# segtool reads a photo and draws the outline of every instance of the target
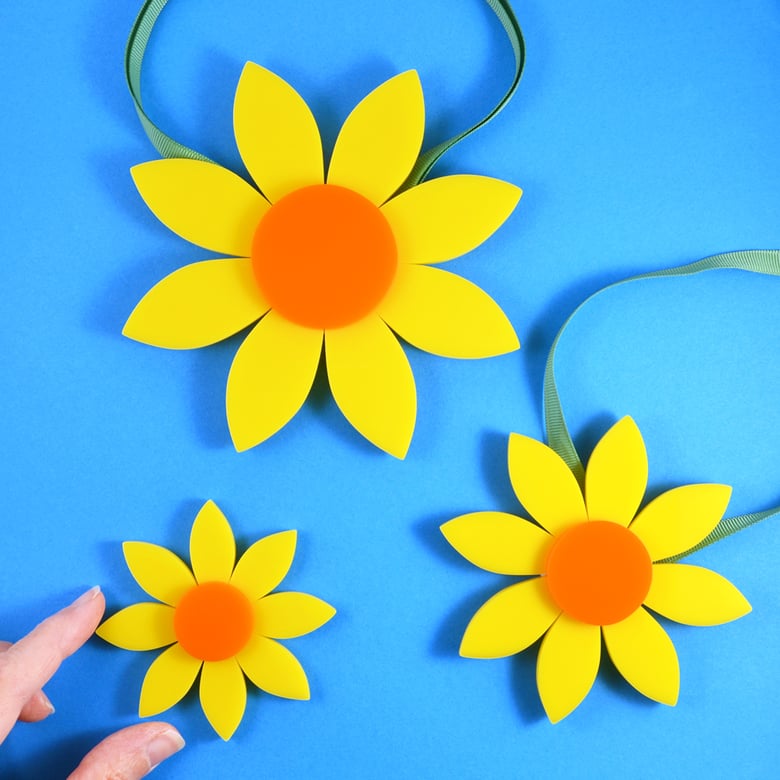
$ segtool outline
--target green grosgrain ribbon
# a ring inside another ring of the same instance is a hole
[[[128,40],[125,55],[125,73],[128,86],[143,129],[162,157],[187,158],[210,162],[209,158],[171,138],[156,126],[144,109],[141,96],[141,70],[146,49],[155,24],[168,0],[146,0],[133,25]],[[513,50],[515,65],[514,77],[507,91],[491,111],[474,125],[422,154],[401,189],[405,189],[421,182],[444,153],[493,119],[511,99],[518,87],[525,63],[525,46],[521,29],[509,0],[485,0],[500,22],[510,41]]]
[[[556,350],[563,334],[570,322],[587,303],[608,290],[633,282],[646,279],[687,276],[714,270],[739,270],[776,276],[780,276],[780,250],[747,250],[714,255],[686,265],[641,274],[610,284],[594,293],[579,305],[566,320],[558,332],[552,344],[546,363],[544,377],[544,415],[546,434],[549,446],[560,455],[581,483],[584,476],[584,469],[567,427],[555,381],[554,365]],[[733,534],[764,519],[780,514],[780,507],[722,519],[713,531],[701,542],[683,553],[667,560],[677,560]]]

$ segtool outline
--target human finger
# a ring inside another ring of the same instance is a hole
[[[38,691],[24,705],[19,716],[19,720],[26,722],[37,722],[44,719],[54,712],[54,708],[48,698],[43,691]],[[10,642],[0,641],[0,654],[13,645]]]
[[[27,635],[0,654],[0,743],[5,738],[21,714],[25,706],[40,690],[58,669],[62,661],[82,646],[95,630],[105,610],[105,599],[97,586],[85,593],[70,605],[43,621]]]
[[[55,709],[48,697],[42,690],[39,690],[25,703],[20,712],[18,718],[19,721],[31,723],[42,721],[50,715],[54,713]]]
[[[67,780],[105,780],[105,778],[122,778],[122,780],[137,780],[143,777],[160,763],[181,749],[185,743],[178,731],[169,724],[160,722],[152,722],[131,726],[113,734],[105,739],[88,754],[70,776]]]

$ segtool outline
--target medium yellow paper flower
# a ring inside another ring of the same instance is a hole
[[[424,103],[418,75],[411,70],[387,81],[362,100],[346,120],[337,139],[325,178],[321,141],[315,119],[302,98],[281,77],[248,62],[239,80],[234,107],[234,131],[240,155],[260,191],[232,172],[212,163],[170,158],[135,166],[133,180],[150,209],[171,230],[201,247],[236,257],[203,261],[179,269],[161,281],[141,300],[124,327],[125,336],[159,347],[189,350],[218,342],[257,322],[236,353],[228,378],[226,400],[228,424],[236,450],[250,449],[278,431],[299,411],[311,388],[324,346],[330,388],[342,413],[361,434],[385,451],[402,458],[408,450],[417,414],[413,373],[395,334],[422,350],[449,357],[476,358],[506,353],[520,347],[513,329],[498,305],[473,283],[432,265],[466,254],[486,240],[511,214],[522,190],[501,180],[460,174],[433,179],[394,196],[411,171],[420,151],[424,129]]]
[[[531,438],[512,433],[509,446],[509,474],[517,497],[539,525],[507,513],[483,512],[461,516],[442,525],[442,532],[453,547],[476,566],[501,574],[538,576],[513,584],[494,595],[474,615],[465,632],[459,653],[468,658],[499,658],[520,652],[544,635],[537,659],[537,684],[544,709],[553,723],[571,713],[587,695],[596,677],[600,660],[602,635],[610,657],[623,677],[644,696],[673,706],[677,701],[679,688],[679,661],[669,636],[646,608],[678,622],[694,625],[716,625],[739,618],[752,609],[742,594],[728,581],[713,571],[693,565],[658,562],[692,548],[710,533],[723,515],[731,493],[728,486],[712,484],[686,485],[662,493],[636,514],[645,493],[648,469],[646,452],[641,435],[632,418],[624,417],[608,431],[593,450],[585,475],[584,495],[572,472],[554,450]]]
[[[177,704],[191,688],[200,671],[200,698],[204,713],[215,731],[225,740],[231,737],[244,715],[247,695],[244,674],[259,688],[277,696],[295,699],[309,699],[310,693],[306,674],[295,656],[276,640],[293,638],[315,631],[336,613],[329,604],[309,594],[293,592],[272,593],[288,572],[295,552],[296,531],[286,531],[268,536],[252,545],[235,564],[235,541],[227,520],[211,500],[203,506],[193,524],[190,540],[191,569],[167,548],[141,542],[127,542],[122,546],[129,569],[140,586],[157,601],[133,604],[108,618],[96,631],[101,638],[124,649],[142,651],[167,647],[148,668],[141,691],[139,710],[140,717],[153,716]]]

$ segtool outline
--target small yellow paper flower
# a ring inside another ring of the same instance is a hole
[[[648,466],[643,439],[633,420],[627,416],[615,424],[596,445],[586,469],[584,494],[568,466],[551,448],[533,439],[513,433],[509,441],[509,473],[516,496],[539,525],[510,514],[490,511],[465,515],[445,523],[441,529],[450,544],[472,563],[491,572],[514,575],[539,575],[501,589],[475,613],[465,632],[459,653],[468,658],[499,658],[520,652],[544,635],[537,659],[537,683],[543,707],[552,723],[561,720],[582,702],[595,680],[600,662],[602,636],[615,667],[632,686],[649,698],[674,706],[679,692],[679,661],[669,636],[646,608],[678,622],[694,625],[716,625],[740,618],[752,609],[742,594],[728,581],[713,571],[693,565],[658,562],[689,550],[709,534],[718,523],[730,498],[730,487],[714,484],[687,485],[664,492],[637,513],[646,489]]]
[[[513,329],[498,305],[473,283],[432,265],[466,254],[486,240],[511,214],[522,190],[506,182],[481,176],[457,175],[433,179],[394,196],[411,171],[420,151],[424,129],[424,103],[418,75],[412,70],[387,81],[362,100],[342,125],[325,178],[321,140],[314,117],[302,98],[281,77],[248,62],[239,80],[234,107],[234,131],[240,155],[260,191],[232,172],[212,163],[170,158],[135,166],[133,180],[150,209],[171,230],[201,247],[235,257],[208,260],[183,267],[162,280],[141,300],[123,329],[126,336],[161,348],[188,349],[214,344],[257,322],[235,355],[228,379],[226,401],[229,428],[236,450],[250,449],[278,431],[297,413],[309,393],[324,348],[330,386],[338,406],[352,425],[371,442],[399,458],[406,456],[416,418],[416,391],[410,365],[395,335],[426,351],[449,357],[476,358],[506,353],[520,347]]]
[[[276,640],[293,638],[316,630],[336,613],[329,604],[309,594],[293,592],[272,593],[288,572],[295,552],[296,531],[286,531],[268,536],[252,545],[235,564],[235,541],[227,520],[211,500],[203,506],[193,524],[190,540],[191,569],[167,548],[141,542],[127,542],[122,546],[129,569],[140,586],[157,601],[133,604],[108,618],[96,631],[101,638],[126,650],[145,651],[170,646],[156,658],[146,673],[141,692],[139,710],[140,717],[153,716],[177,704],[191,688],[200,671],[200,698],[204,713],[215,731],[225,740],[231,737],[243,717],[247,696],[244,675],[259,688],[277,696],[295,699],[309,699],[310,693],[306,674],[295,656]]]

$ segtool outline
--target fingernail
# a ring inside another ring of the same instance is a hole
[[[55,709],[53,705],[46,694],[42,691],[39,691],[40,700],[44,707],[48,709],[47,717],[55,712]]]
[[[146,750],[148,759],[151,766],[150,771],[155,768],[163,761],[183,748],[185,743],[180,734],[172,729],[158,735],[147,745]]]
[[[89,602],[90,602],[96,598],[100,592],[100,586],[94,586],[83,594],[77,599],[73,602],[72,606],[80,606]]]

